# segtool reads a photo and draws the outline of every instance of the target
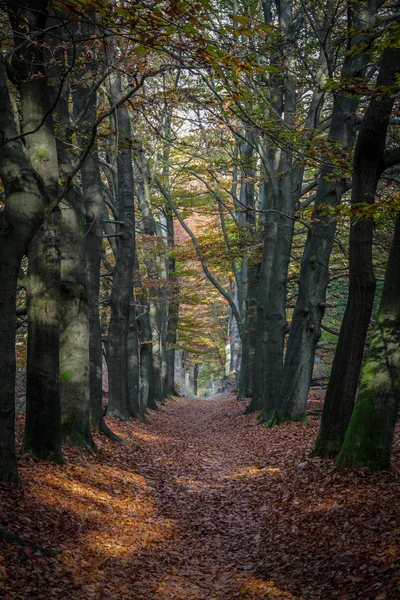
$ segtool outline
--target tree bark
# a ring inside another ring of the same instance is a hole
[[[162,269],[166,277],[166,270],[162,268],[161,263],[164,258],[159,247],[160,238],[157,234],[157,226],[150,200],[150,175],[149,168],[140,139],[137,140],[135,159],[139,175],[136,189],[140,210],[142,215],[143,231],[146,247],[143,253],[143,262],[146,268],[150,291],[148,299],[149,317],[151,326],[152,376],[152,394],[156,402],[163,402],[164,396],[162,370],[163,334],[167,325],[163,317],[163,293],[162,288],[165,284],[162,275]],[[147,360],[144,364],[149,364]]]

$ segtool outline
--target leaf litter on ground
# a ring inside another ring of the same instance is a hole
[[[243,415],[244,404],[230,396],[208,399],[173,398],[145,422],[122,423],[109,419],[107,424],[129,443],[121,444],[96,435],[97,452],[82,448],[65,448],[66,466],[38,462],[27,454],[18,458],[22,484],[0,485],[0,528],[18,537],[0,540],[0,598],[12,599],[203,600],[264,599],[399,599],[400,590],[400,434],[395,435],[392,472],[376,474],[360,469],[351,471],[335,469],[331,460],[312,458],[312,449],[318,429],[323,392],[311,391],[309,402],[309,423],[288,423],[269,430],[260,425],[256,415]],[[18,432],[22,434],[24,416],[18,415]]]

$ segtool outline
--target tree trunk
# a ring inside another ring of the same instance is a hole
[[[248,268],[247,281],[246,309],[245,314],[245,329],[241,339],[242,352],[240,364],[238,387],[238,399],[252,397],[254,388],[254,368],[257,325],[257,301],[259,282],[260,265],[253,265]]]
[[[61,236],[62,268],[61,272],[60,369],[62,416],[62,431],[63,439],[70,445],[93,445],[90,429],[89,330],[88,300],[86,282],[86,260],[84,244],[85,228],[85,219],[83,201],[80,191],[74,189],[67,196],[61,207],[62,215]]]
[[[165,211],[166,217],[168,251],[169,289],[168,313],[166,343],[167,355],[167,376],[168,394],[172,395],[176,394],[175,379],[175,348],[177,340],[177,333],[179,314],[179,279],[176,270],[176,260],[173,252],[175,248],[175,241],[173,217],[171,208],[167,207]]]
[[[60,267],[60,233],[59,229],[60,211],[57,210],[47,217],[29,247],[29,265],[26,289],[27,297],[28,331],[26,399],[26,415],[23,445],[23,451],[32,453],[39,458],[63,463],[61,448],[61,419],[59,365]]]
[[[152,376],[152,394],[155,402],[162,402],[164,398],[163,381],[163,336],[166,326],[163,292],[161,288],[167,282],[162,280],[167,276],[166,268],[161,265],[164,259],[159,247],[160,236],[157,235],[157,225],[154,217],[150,199],[150,174],[148,164],[139,138],[138,140],[135,156],[139,176],[136,190],[142,218],[146,247],[143,253],[143,262],[146,267],[149,282],[150,292],[147,302],[149,310],[148,314],[151,326]]]
[[[247,410],[261,409],[263,420],[270,420],[279,402],[279,394],[278,387],[281,382],[283,359],[284,338],[286,331],[286,291],[287,273],[292,243],[294,214],[297,200],[296,191],[301,181],[302,170],[293,166],[293,151],[289,146],[281,149],[269,141],[262,159],[269,176],[267,193],[268,203],[267,210],[271,210],[265,221],[264,247],[259,282],[257,321],[257,336],[254,366],[254,387],[252,400]],[[282,53],[283,57],[281,71],[271,77],[271,118],[281,123],[281,118],[288,128],[293,128],[296,109],[296,99],[293,45],[289,42]],[[295,26],[292,13],[292,2],[284,0],[277,5],[277,17],[283,39],[292,39]],[[265,18],[271,17],[266,10]],[[279,185],[277,179],[279,173]]]
[[[96,142],[81,168],[83,201],[85,210],[85,220],[86,289],[88,301],[89,342],[89,388],[90,400],[89,404],[90,424],[91,428],[102,433],[115,440],[121,439],[113,433],[104,421],[102,401],[102,376],[103,360],[101,327],[99,309],[100,274],[102,253],[103,227],[103,216],[105,207],[97,147]],[[88,87],[79,83],[76,87],[75,99],[75,112],[80,115],[87,104],[87,109],[79,126],[84,144],[86,130],[94,122],[96,113],[96,93],[87,103]]]
[[[144,416],[141,410],[140,401],[140,376],[139,355],[138,330],[136,316],[136,308],[134,304],[130,308],[130,314],[128,340],[128,396],[129,410],[132,417],[143,421]]]
[[[23,450],[32,452],[40,458],[62,462],[60,425],[59,348],[60,254],[59,225],[60,221],[59,208],[55,208],[46,218],[29,246],[28,259],[29,264],[27,285],[28,339],[26,394],[26,417]],[[52,118],[50,111],[48,79],[44,69],[42,39],[39,44],[24,44],[22,49],[18,47],[33,33],[45,29],[47,17],[45,2],[27,1],[18,7],[10,6],[10,19],[14,32],[14,43],[19,49],[13,57],[14,74],[18,79],[18,88],[20,93],[22,122],[22,132],[25,136],[25,145],[32,167],[39,177],[48,203],[54,202],[58,195],[58,172],[57,151]]]
[[[156,396],[154,390],[153,381],[154,383],[153,371],[152,332],[149,315],[148,305],[143,303],[142,298],[141,316],[139,320],[141,334],[140,335],[140,403],[142,413],[145,413],[148,408],[152,410],[157,410]]]
[[[320,431],[316,443],[315,454],[322,456],[337,453],[343,441],[353,409],[369,322],[372,311],[375,289],[375,280],[372,261],[373,221],[371,217],[356,214],[357,219],[350,230],[349,277],[349,294],[336,351],[324,406]],[[395,98],[383,95],[372,98],[362,123],[358,137],[355,152],[353,170],[352,204],[355,208],[361,203],[373,204],[378,182],[383,169],[383,160],[388,122]],[[388,49],[383,53],[376,87],[389,88],[394,85],[400,62],[400,52]]]
[[[86,282],[85,229],[85,214],[82,195],[80,189],[74,186],[61,203],[61,268],[60,343],[60,381],[62,438],[70,445],[93,445],[90,429],[89,410],[89,337],[88,306]],[[72,140],[71,136],[69,106],[69,86],[64,85],[58,104],[59,135],[57,141],[57,145],[60,173],[65,177],[70,169]]]
[[[132,298],[132,274],[134,265],[135,247],[134,183],[133,176],[131,144],[132,136],[130,118],[126,106],[122,106],[115,111],[115,121],[118,134],[118,152],[117,159],[118,181],[118,192],[117,196],[119,219],[123,223],[120,227],[116,260],[110,304],[111,314],[108,337],[109,400],[107,415],[122,420],[128,420],[130,416],[128,384],[128,342],[130,311]],[[121,82],[119,76],[112,86],[111,96],[113,103],[117,100]]]
[[[363,372],[355,406],[345,438],[335,464],[342,467],[357,466],[364,466],[376,471],[389,470],[394,433],[400,402],[400,230],[400,215],[397,213],[395,231],[388,262],[382,297]]]
[[[195,397],[197,397],[198,391],[198,382],[199,368],[199,364],[197,363],[194,364],[193,379],[193,393]]]
[[[81,170],[83,196],[86,213],[86,275],[88,302],[89,334],[89,367],[90,373],[89,377],[90,397],[90,422],[93,429],[107,433],[103,417],[102,400],[102,350],[101,327],[99,311],[100,270],[102,251],[103,217],[103,201],[101,180],[97,152],[94,151],[86,160]]]
[[[278,414],[280,407],[280,391],[282,382],[284,342],[288,327],[286,316],[287,275],[288,271],[293,235],[294,222],[286,217],[278,216],[277,231],[277,242],[274,257],[266,318],[267,340],[266,362],[265,369],[266,375],[262,409],[262,415],[265,421],[269,421],[269,427],[279,423]]]
[[[175,348],[177,340],[177,333],[179,313],[179,283],[176,277],[173,281],[171,292],[172,296],[169,303],[168,321],[167,328],[167,366],[168,388],[168,393],[172,395],[176,394],[175,377]]]
[[[269,295],[275,248],[278,230],[276,221],[272,220],[267,220],[265,224],[263,255],[260,269],[257,296],[257,334],[255,344],[255,351],[253,369],[253,393],[251,401],[246,410],[247,413],[261,411],[264,401],[266,374],[267,347],[268,339],[268,333],[266,324]]]
[[[0,332],[2,341],[0,353],[0,482],[18,481],[18,475],[15,451],[15,369],[16,289],[20,265],[23,255],[43,220],[46,203],[45,197],[39,188],[32,170],[26,159],[24,149],[16,128],[7,83],[3,59],[0,55],[0,121],[2,133],[2,143],[0,147],[0,177],[5,190],[4,202],[5,206],[0,216],[1,223],[0,234],[0,278],[2,282],[0,289]]]

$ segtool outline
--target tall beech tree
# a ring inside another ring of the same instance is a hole
[[[116,261],[113,273],[113,282],[110,302],[111,314],[108,336],[107,360],[109,380],[109,396],[108,415],[126,421],[130,416],[128,388],[128,340],[130,307],[132,295],[132,273],[134,266],[135,244],[134,186],[131,141],[132,137],[130,117],[126,106],[122,105],[114,112],[114,122],[118,137],[117,170],[117,205],[119,226]],[[122,84],[122,79],[120,75],[116,74],[111,77],[110,93],[111,105],[116,104],[119,98]]]
[[[104,421],[102,403],[102,367],[103,363],[101,329],[99,310],[100,273],[102,251],[104,206],[103,188],[101,178],[98,149],[98,145],[96,141],[81,168],[82,190],[85,215],[86,290],[88,301],[89,344],[89,381],[90,403],[90,423],[92,428],[114,438],[114,435]],[[82,81],[78,81],[74,98],[75,113],[83,116],[78,126],[83,144],[87,143],[87,135],[90,131],[96,117],[97,101],[97,94]],[[85,78],[95,82],[96,61],[92,67],[88,66],[85,73]],[[90,34],[90,29],[86,28],[86,34]]]
[[[57,205],[46,217],[29,246],[29,258],[28,275],[26,283],[28,321],[27,400],[25,432],[23,447],[25,451],[31,451],[41,458],[52,458],[61,462],[60,426],[59,347],[60,256],[60,212]],[[21,103],[22,128],[27,155],[49,205],[57,200],[59,174],[48,79],[45,67],[44,35],[47,19],[47,3],[26,1],[18,5],[9,4],[9,13],[16,50],[12,59],[13,78],[18,87]],[[38,43],[33,38],[39,35]]]
[[[15,368],[16,292],[21,259],[44,218],[47,203],[45,194],[41,190],[33,169],[26,156],[19,133],[16,127],[7,81],[4,58],[0,55],[0,115],[1,129],[0,160],[0,175],[4,188],[4,207],[1,213],[0,246],[0,275],[2,283],[0,287],[0,323],[1,339],[0,366],[0,481],[18,481],[18,475],[15,451]]]

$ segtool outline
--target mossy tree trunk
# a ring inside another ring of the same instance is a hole
[[[89,338],[88,301],[86,283],[85,228],[85,213],[81,189],[75,184],[60,204],[61,214],[60,238],[61,254],[60,305],[60,369],[61,423],[63,440],[70,445],[93,446],[90,428],[89,411]],[[69,84],[64,84],[57,105],[58,130],[57,147],[60,175],[66,177],[72,161],[71,150],[72,146]]]
[[[394,238],[392,244],[385,279],[382,298],[364,367],[355,406],[345,438],[335,464],[342,467],[357,466],[364,466],[376,471],[389,470],[394,432],[400,404],[400,241],[400,215],[397,213]]]
[[[0,298],[0,335],[1,339],[0,356],[0,482],[18,482],[18,474],[15,450],[15,372],[16,290],[20,264],[28,245],[33,238],[43,220],[46,203],[45,198],[38,186],[31,167],[26,158],[25,152],[16,127],[8,87],[3,57],[0,55],[0,121],[3,134],[3,142],[0,146],[0,178],[4,187],[4,207],[0,215]]]
[[[62,462],[60,424],[59,349],[60,263],[60,249],[59,230],[60,216],[59,209],[55,208],[44,220],[28,249],[28,276],[26,285],[28,322],[27,378],[26,383],[26,417],[23,450],[31,452],[40,458]],[[38,43],[26,44],[26,37],[45,29],[47,20],[47,3],[28,0],[18,5],[10,5],[10,19],[14,33],[14,42],[18,50],[13,57],[12,66],[20,94],[22,122],[22,132],[25,136],[25,145],[32,167],[39,177],[48,203],[53,203],[58,197],[58,168],[56,143],[50,108],[48,79],[44,67],[43,38]]]
[[[375,280],[372,261],[372,247],[374,223],[372,217],[355,214],[358,219],[351,225],[350,234],[349,275],[349,294],[336,351],[324,406],[321,425],[315,448],[315,454],[321,456],[337,453],[341,446],[352,414],[359,378],[367,332],[372,311],[375,289]],[[377,184],[384,168],[384,156],[387,128],[395,98],[384,94],[372,98],[362,123],[357,140],[353,165],[352,206],[356,208],[359,203],[374,203]],[[377,87],[390,89],[395,83],[400,63],[400,52],[388,49],[382,55],[377,83]]]
[[[61,251],[62,255],[61,270],[60,346],[60,371],[62,414],[62,438],[70,445],[93,445],[90,428],[89,335],[88,297],[86,283],[86,262],[84,242],[85,224],[83,201],[80,190],[75,189],[67,195],[61,206],[62,217],[61,232]]]

